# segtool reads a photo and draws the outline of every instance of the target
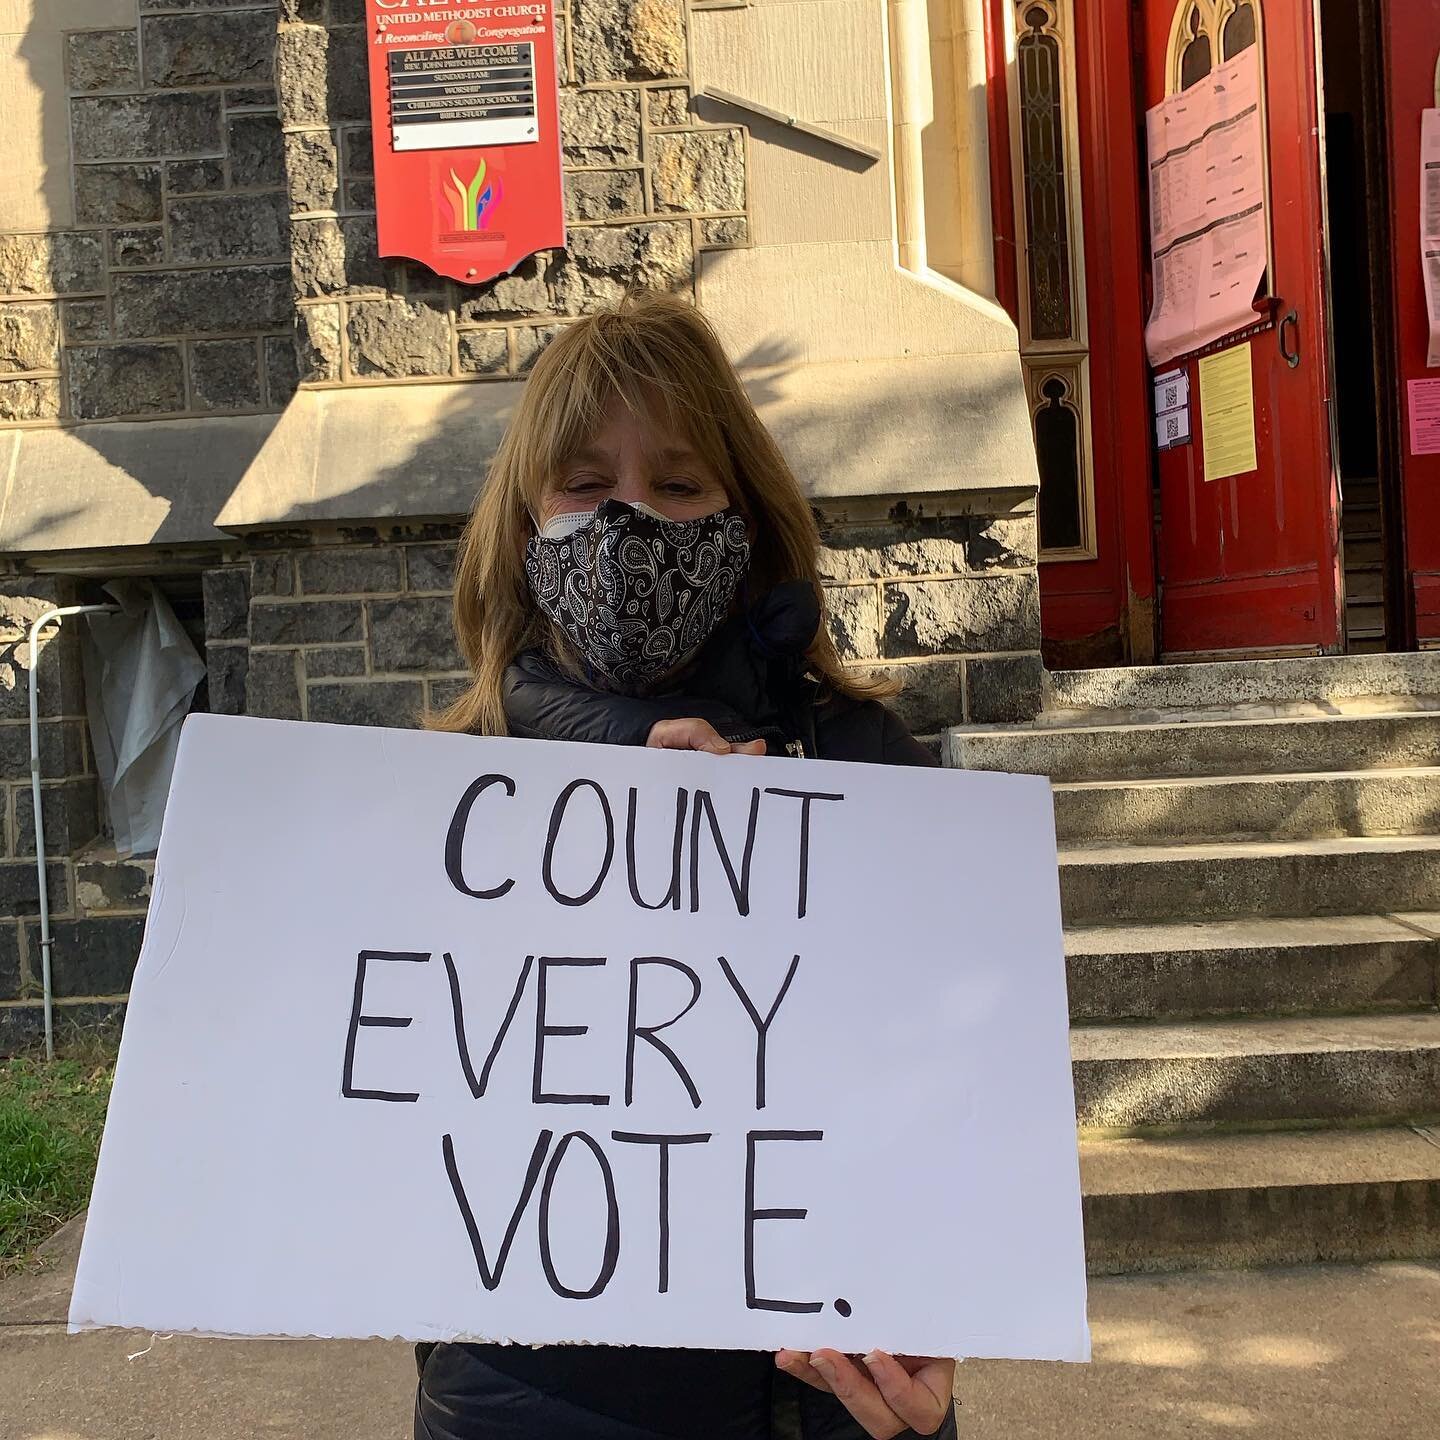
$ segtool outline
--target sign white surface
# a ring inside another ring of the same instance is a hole
[[[1088,1354],[1079,1190],[1051,800],[1043,778],[656,751],[200,716],[186,721],[71,1309],[71,1329],[112,1326],[239,1335],[384,1336],[866,1351],[1083,1360]]]

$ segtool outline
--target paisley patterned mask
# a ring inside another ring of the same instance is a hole
[[[730,509],[701,519],[674,521],[609,498],[582,523],[566,515],[527,542],[525,565],[530,589],[540,609],[556,623],[594,669],[622,690],[637,691],[689,661],[722,623],[751,560],[744,517]]]

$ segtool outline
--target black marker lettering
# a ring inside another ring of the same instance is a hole
[[[797,917],[804,918],[807,912],[810,835],[810,806],[812,801],[843,801],[845,797],[841,794],[816,792],[804,792],[781,788],[769,787],[765,793],[783,797],[800,799],[801,811],[799,839],[798,886]]]
[[[618,1131],[611,1131],[611,1138],[617,1142],[629,1144],[650,1144],[658,1147],[659,1161],[659,1215],[658,1293],[669,1293],[669,1245],[670,1229],[669,1206],[669,1177],[670,1173],[669,1150],[670,1145],[690,1145],[707,1143],[712,1138],[711,1133],[683,1134],[652,1134]]]
[[[542,879],[547,890],[556,901],[566,906],[581,906],[592,900],[599,891],[608,873],[615,851],[615,840],[613,816],[606,794],[598,782],[587,779],[577,779],[566,786],[557,799],[552,809],[543,859]],[[566,895],[555,886],[552,869],[556,842],[571,798],[580,787],[590,787],[599,799],[605,823],[606,843],[604,858],[594,881],[586,891],[577,896]]]
[[[542,1266],[551,1289],[562,1298],[585,1300],[596,1297],[606,1288],[617,1266],[620,1249],[620,1237],[618,1203],[613,1174],[604,1151],[594,1139],[584,1132],[576,1131],[563,1136],[554,1151],[547,1168],[540,1199],[539,1222],[539,1240]],[[559,1279],[554,1268],[550,1242],[549,1219],[551,1192],[562,1160],[571,1141],[579,1139],[596,1159],[606,1191],[607,1211],[606,1240],[600,1268],[594,1283],[587,1290],[576,1290],[565,1286]]]
[[[658,1032],[668,1028],[684,1017],[700,998],[702,984],[695,971],[683,963],[664,957],[653,956],[632,958],[630,973],[629,1008],[625,1074],[625,1105],[633,1104],[635,1045],[636,1038],[644,1039],[666,1058],[684,1085],[695,1109],[701,1106],[699,1093],[690,1075],[673,1050],[664,1042],[656,1038]],[[692,990],[691,998],[680,1011],[668,1020],[656,1025],[637,1025],[638,992],[640,967],[648,965],[667,967],[682,973],[689,978]]]
[[[388,1028],[405,1028],[411,1025],[413,1017],[372,1016],[363,1014],[363,995],[367,964],[372,960],[423,963],[430,960],[429,952],[399,952],[364,950],[358,954],[351,1012],[347,1035],[342,1072],[342,1097],[399,1102],[417,1102],[419,1097],[418,1092],[395,1092],[382,1090],[356,1089],[353,1082],[354,1061],[358,1031],[361,1027]]]
[[[690,859],[691,913],[699,912],[700,904],[699,882],[700,852],[699,840],[702,817],[708,817],[711,836],[725,871],[740,916],[748,916],[751,865],[756,835],[761,790],[753,789],[740,872],[738,879],[722,836],[710,794],[702,789],[695,792],[690,835],[691,853]]]
[[[631,786],[628,796],[626,839],[627,872],[630,892],[636,904],[645,909],[658,910],[668,905],[678,911],[681,905],[681,874],[685,819],[689,797],[688,790],[677,788],[670,888],[661,900],[652,904],[643,898],[638,887],[635,848],[638,790]]]
[[[718,957],[718,961],[725,975],[750,1017],[757,1031],[756,1062],[756,1110],[763,1109],[766,1104],[766,1060],[768,1031],[789,989],[800,963],[800,957],[797,953],[792,960],[785,977],[767,1015],[762,1019],[757,1009],[744,989],[725,957]]]
[[[754,1232],[755,1222],[765,1220],[803,1220],[808,1214],[807,1208],[756,1208],[755,1201],[756,1148],[758,1143],[819,1141],[823,1139],[823,1131],[768,1130],[747,1132],[746,1141],[745,1216],[744,1260],[747,1308],[788,1313],[814,1313],[823,1309],[823,1302],[815,1301],[800,1302],[765,1298],[757,1294],[755,1275]]]
[[[458,1052],[464,1074],[473,1097],[479,1100],[485,1093],[492,1068],[519,1006],[534,959],[532,955],[527,955],[520,972],[507,1010],[477,1080],[472,1066],[464,1022],[462,999],[457,970],[451,955],[447,951],[443,956],[449,984]]]
[[[547,1022],[547,975],[550,968],[579,968],[602,967],[607,963],[604,958],[540,957],[538,966],[534,1062],[532,1082],[532,1102],[536,1104],[572,1104],[609,1105],[609,1095],[567,1094],[554,1094],[543,1092],[543,1073],[545,1040],[553,1036],[579,1036],[588,1033],[588,1025],[551,1026]]]
[[[448,1134],[442,1135],[442,1152],[446,1171],[469,1238],[479,1274],[485,1289],[493,1291],[499,1284],[519,1223],[536,1183],[553,1135],[550,1130],[542,1130],[537,1138],[526,1173],[519,1198],[511,1216],[492,1272],[488,1264],[480,1234],[456,1165],[452,1137]]]
[[[456,807],[447,835],[445,849],[445,868],[452,885],[461,892],[476,898],[490,899],[504,896],[514,885],[514,878],[508,878],[498,885],[488,889],[475,889],[468,884],[463,873],[463,849],[471,811],[479,796],[492,785],[499,784],[504,786],[509,797],[516,795],[516,784],[512,778],[498,774],[489,774],[476,779],[465,791]]]

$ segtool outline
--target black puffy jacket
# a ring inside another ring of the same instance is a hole
[[[863,1440],[864,1432],[837,1401],[777,1371],[770,1353],[625,1347],[447,1344],[417,1347],[421,1376],[415,1418],[415,1440]],[[936,759],[879,703],[820,695],[804,671],[804,655],[819,626],[819,606],[808,584],[780,586],[747,613],[722,625],[675,692],[640,698],[620,696],[577,682],[536,651],[520,655],[506,674],[505,703],[511,734],[528,738],[643,745],[653,725],[663,719],[703,718],[734,743],[764,738],[771,753],[878,763],[933,765]],[[936,1435],[955,1440],[953,1411]]]

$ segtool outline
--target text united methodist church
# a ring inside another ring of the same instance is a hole
[[[714,324],[818,515],[830,626],[845,662],[901,681],[896,707],[948,763],[1053,776],[1091,1263],[1101,1270],[1440,1253],[1440,1030],[1440,367],[1440,296],[1421,262],[1440,221],[1422,202],[1422,165],[1440,163],[1440,0],[542,0],[512,5],[368,0],[19,0],[3,8],[0,207],[0,799],[0,1052],[35,1042],[49,1002],[61,1027],[122,1008],[149,903],[158,804],[147,758],[185,710],[407,727],[466,683],[450,624],[455,540],[536,355],[564,326],[641,288],[693,297]],[[34,755],[44,832],[38,858],[29,706],[31,625],[57,606],[125,606],[40,627]],[[1231,199],[1195,181],[1197,155],[1234,176]]]

